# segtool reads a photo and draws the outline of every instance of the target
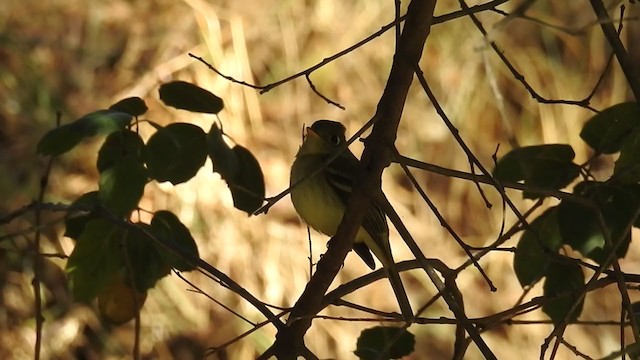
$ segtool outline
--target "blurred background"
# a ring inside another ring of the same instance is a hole
[[[351,135],[373,115],[387,79],[395,46],[393,30],[310,75],[319,92],[347,108],[343,111],[316,96],[302,77],[264,93],[224,80],[187,54],[201,56],[225,74],[250,83],[268,84],[302,70],[368,36],[393,19],[393,1],[303,1],[107,0],[2,0],[0,6],[0,217],[34,200],[47,159],[34,155],[38,139],[54,125],[58,110],[64,123],[133,95],[143,98],[151,109],[144,117],[163,124],[183,120],[209,129],[213,118],[165,108],[158,99],[158,84],[172,80],[191,81],[225,99],[225,109],[219,114],[226,133],[255,154],[264,170],[268,197],[288,188],[289,167],[300,144],[302,127],[322,118],[343,121]],[[488,169],[497,146],[503,155],[515,144],[570,143],[576,152],[576,163],[584,163],[590,152],[577,134],[592,112],[576,106],[540,104],[534,101],[489,48],[467,17],[432,26],[421,64],[432,89],[464,140]],[[175,212],[196,237],[202,258],[227,274],[264,302],[285,307],[294,304],[310,276],[307,232],[286,196],[265,215],[250,217],[234,209],[226,185],[208,163],[193,180],[179,186],[148,184],[141,206],[150,211],[169,209]],[[607,63],[609,48],[588,2],[539,0],[526,12],[529,16],[567,29],[557,29],[534,21],[485,12],[477,15],[509,59],[541,96],[553,99],[580,100],[588,95]],[[148,359],[195,359],[246,331],[251,327],[172,274],[151,290],[142,312],[141,348]],[[92,306],[72,304],[64,288],[64,259],[49,256],[45,269],[46,300],[43,356],[50,359],[116,359],[130,357],[133,340],[133,323],[115,328],[103,323]],[[30,247],[33,221],[30,214],[0,227],[0,235],[19,234],[0,240],[0,358],[32,359],[35,333]],[[430,173],[414,172],[447,221],[468,245],[486,246],[498,237],[504,214],[498,194],[489,187],[482,188],[494,207],[488,210],[475,184]],[[405,156],[468,172],[469,162],[418,85],[414,84],[408,96],[396,147]],[[454,269],[467,258],[395,165],[384,173],[382,186],[428,258],[437,257]],[[480,262],[499,291],[491,293],[476,269],[465,270],[458,279],[469,317],[487,316],[511,308],[523,294],[512,269],[513,253],[495,250]],[[88,142],[55,160],[46,201],[68,202],[97,187],[96,154],[100,139]],[[378,323],[317,319],[306,337],[306,344],[321,358],[351,359],[359,332]],[[498,358],[537,358],[544,339],[553,330],[550,324],[500,326],[482,335]],[[615,326],[570,325],[564,338],[581,352],[596,359],[620,348],[620,328]],[[410,329],[418,338],[413,359],[443,359],[451,356],[455,327],[448,325],[414,325]],[[620,296],[614,286],[588,294],[581,320],[619,320]],[[253,359],[273,342],[275,330],[267,325],[210,358]],[[625,1],[605,1],[613,18],[619,18],[619,4],[627,6],[621,40],[640,64],[640,5]],[[257,322],[264,320],[250,305],[214,282],[195,272],[183,275],[210,296]],[[631,97],[615,60],[590,105],[600,110]],[[349,300],[386,311],[398,311],[387,281],[380,281],[348,296]],[[44,253],[71,253],[74,244],[63,235],[59,214],[45,214]],[[422,271],[403,274],[414,308],[421,306],[437,292]],[[367,273],[369,269],[352,253],[332,287]],[[621,266],[627,272],[640,273],[637,243],[633,242]],[[391,233],[396,261],[410,258],[410,253],[396,233]],[[311,233],[313,262],[326,250],[326,237]],[[434,318],[452,315],[440,300],[422,315]],[[436,16],[460,9],[457,0],[438,1]],[[335,316],[366,316],[344,308],[330,307],[321,314]],[[522,211],[533,205],[517,192],[508,192]],[[546,315],[536,310],[517,319],[544,320]],[[482,357],[472,344],[465,358],[478,360]],[[561,347],[557,359],[574,358],[575,354]],[[512,0],[500,8],[510,12],[522,3]],[[541,283],[524,300],[541,295]],[[358,142],[351,149],[359,155],[363,146]],[[515,218],[508,212],[505,224],[511,225]],[[616,159],[604,159],[604,168]],[[516,246],[516,237],[504,245]],[[144,137],[152,130],[142,127]]]

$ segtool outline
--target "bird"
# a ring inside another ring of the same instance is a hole
[[[364,170],[363,165],[346,146],[346,128],[342,123],[331,120],[318,120],[306,129],[302,145],[296,155],[291,168],[290,181],[292,203],[297,213],[308,226],[325,235],[334,236],[345,212],[348,200],[356,179]],[[394,263],[389,244],[389,230],[385,214],[375,201],[372,201],[366,211],[364,219],[354,239],[353,249],[370,269],[374,270],[376,266],[372,253],[376,256],[386,270],[390,283],[398,301],[403,316],[413,318],[412,310],[403,285]],[[333,156],[336,157],[326,165],[327,160]]]

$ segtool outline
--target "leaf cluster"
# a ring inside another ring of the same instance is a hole
[[[522,194],[526,198],[538,199],[551,192],[560,190],[574,183],[571,197],[563,197],[559,193],[560,203],[548,209],[525,227],[516,249],[514,259],[514,270],[522,287],[529,287],[544,279],[543,291],[547,301],[543,306],[543,311],[556,323],[575,320],[580,315],[583,299],[572,313],[568,314],[578,298],[577,294],[584,288],[585,279],[580,264],[564,255],[563,248],[567,246],[600,265],[606,267],[616,260],[625,256],[631,241],[631,226],[640,227],[638,216],[640,208],[640,105],[634,101],[615,105],[595,115],[584,124],[580,136],[594,151],[593,158],[619,153],[612,175],[607,180],[597,180],[590,172],[590,161],[582,165],[573,163],[575,154],[572,148],[565,144],[538,145],[514,149],[498,160],[493,175],[501,182],[522,182],[530,188]]]
[[[71,209],[81,209],[67,215],[65,235],[75,240],[76,244],[65,268],[75,301],[89,302],[98,296],[103,313],[112,314],[113,304],[126,303],[113,294],[124,289],[140,296],[141,302],[146,296],[146,292],[173,269],[180,271],[189,271],[197,268],[194,259],[198,259],[198,248],[188,228],[170,211],[156,211],[149,223],[139,222],[131,223],[131,216],[139,207],[146,185],[151,182],[169,182],[175,186],[194,178],[209,156],[214,165],[214,169],[228,184],[236,207],[250,215],[262,205],[265,192],[264,178],[259,163],[249,150],[239,145],[229,147],[221,127],[214,121],[208,134],[198,126],[183,122],[175,122],[162,126],[148,119],[139,120],[148,110],[146,103],[137,96],[120,101],[108,108],[90,113],[70,123],[58,127],[45,134],[37,146],[37,152],[43,155],[58,156],[80,146],[84,139],[99,136],[106,136],[97,156],[96,167],[99,173],[98,190],[84,194],[71,205]],[[187,82],[176,81],[160,85],[160,98],[166,105],[193,112],[216,114],[223,109],[223,100],[210,92]],[[156,130],[145,143],[137,131],[144,124],[148,124]],[[118,324],[130,320],[137,310],[126,312],[132,316],[116,316]],[[176,248],[181,249],[180,254],[174,253]]]

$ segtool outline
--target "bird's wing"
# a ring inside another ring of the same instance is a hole
[[[329,184],[338,195],[345,205],[351,193],[354,183],[354,178],[348,174],[358,174],[362,169],[361,165],[355,156],[349,152],[338,157],[328,165],[324,172],[323,172]],[[376,256],[380,257],[379,252],[383,254],[387,246],[383,243],[388,239],[389,230],[384,212],[373,201],[366,211],[362,226],[376,243],[380,251],[375,251]],[[358,249],[354,248],[357,252],[369,266],[373,268],[361,253],[365,249]],[[384,263],[388,259],[379,259]]]

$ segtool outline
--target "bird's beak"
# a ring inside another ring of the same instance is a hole
[[[319,138],[319,135],[310,127],[306,127],[305,135],[304,136],[304,140],[308,140],[306,139],[310,136],[317,138]]]

